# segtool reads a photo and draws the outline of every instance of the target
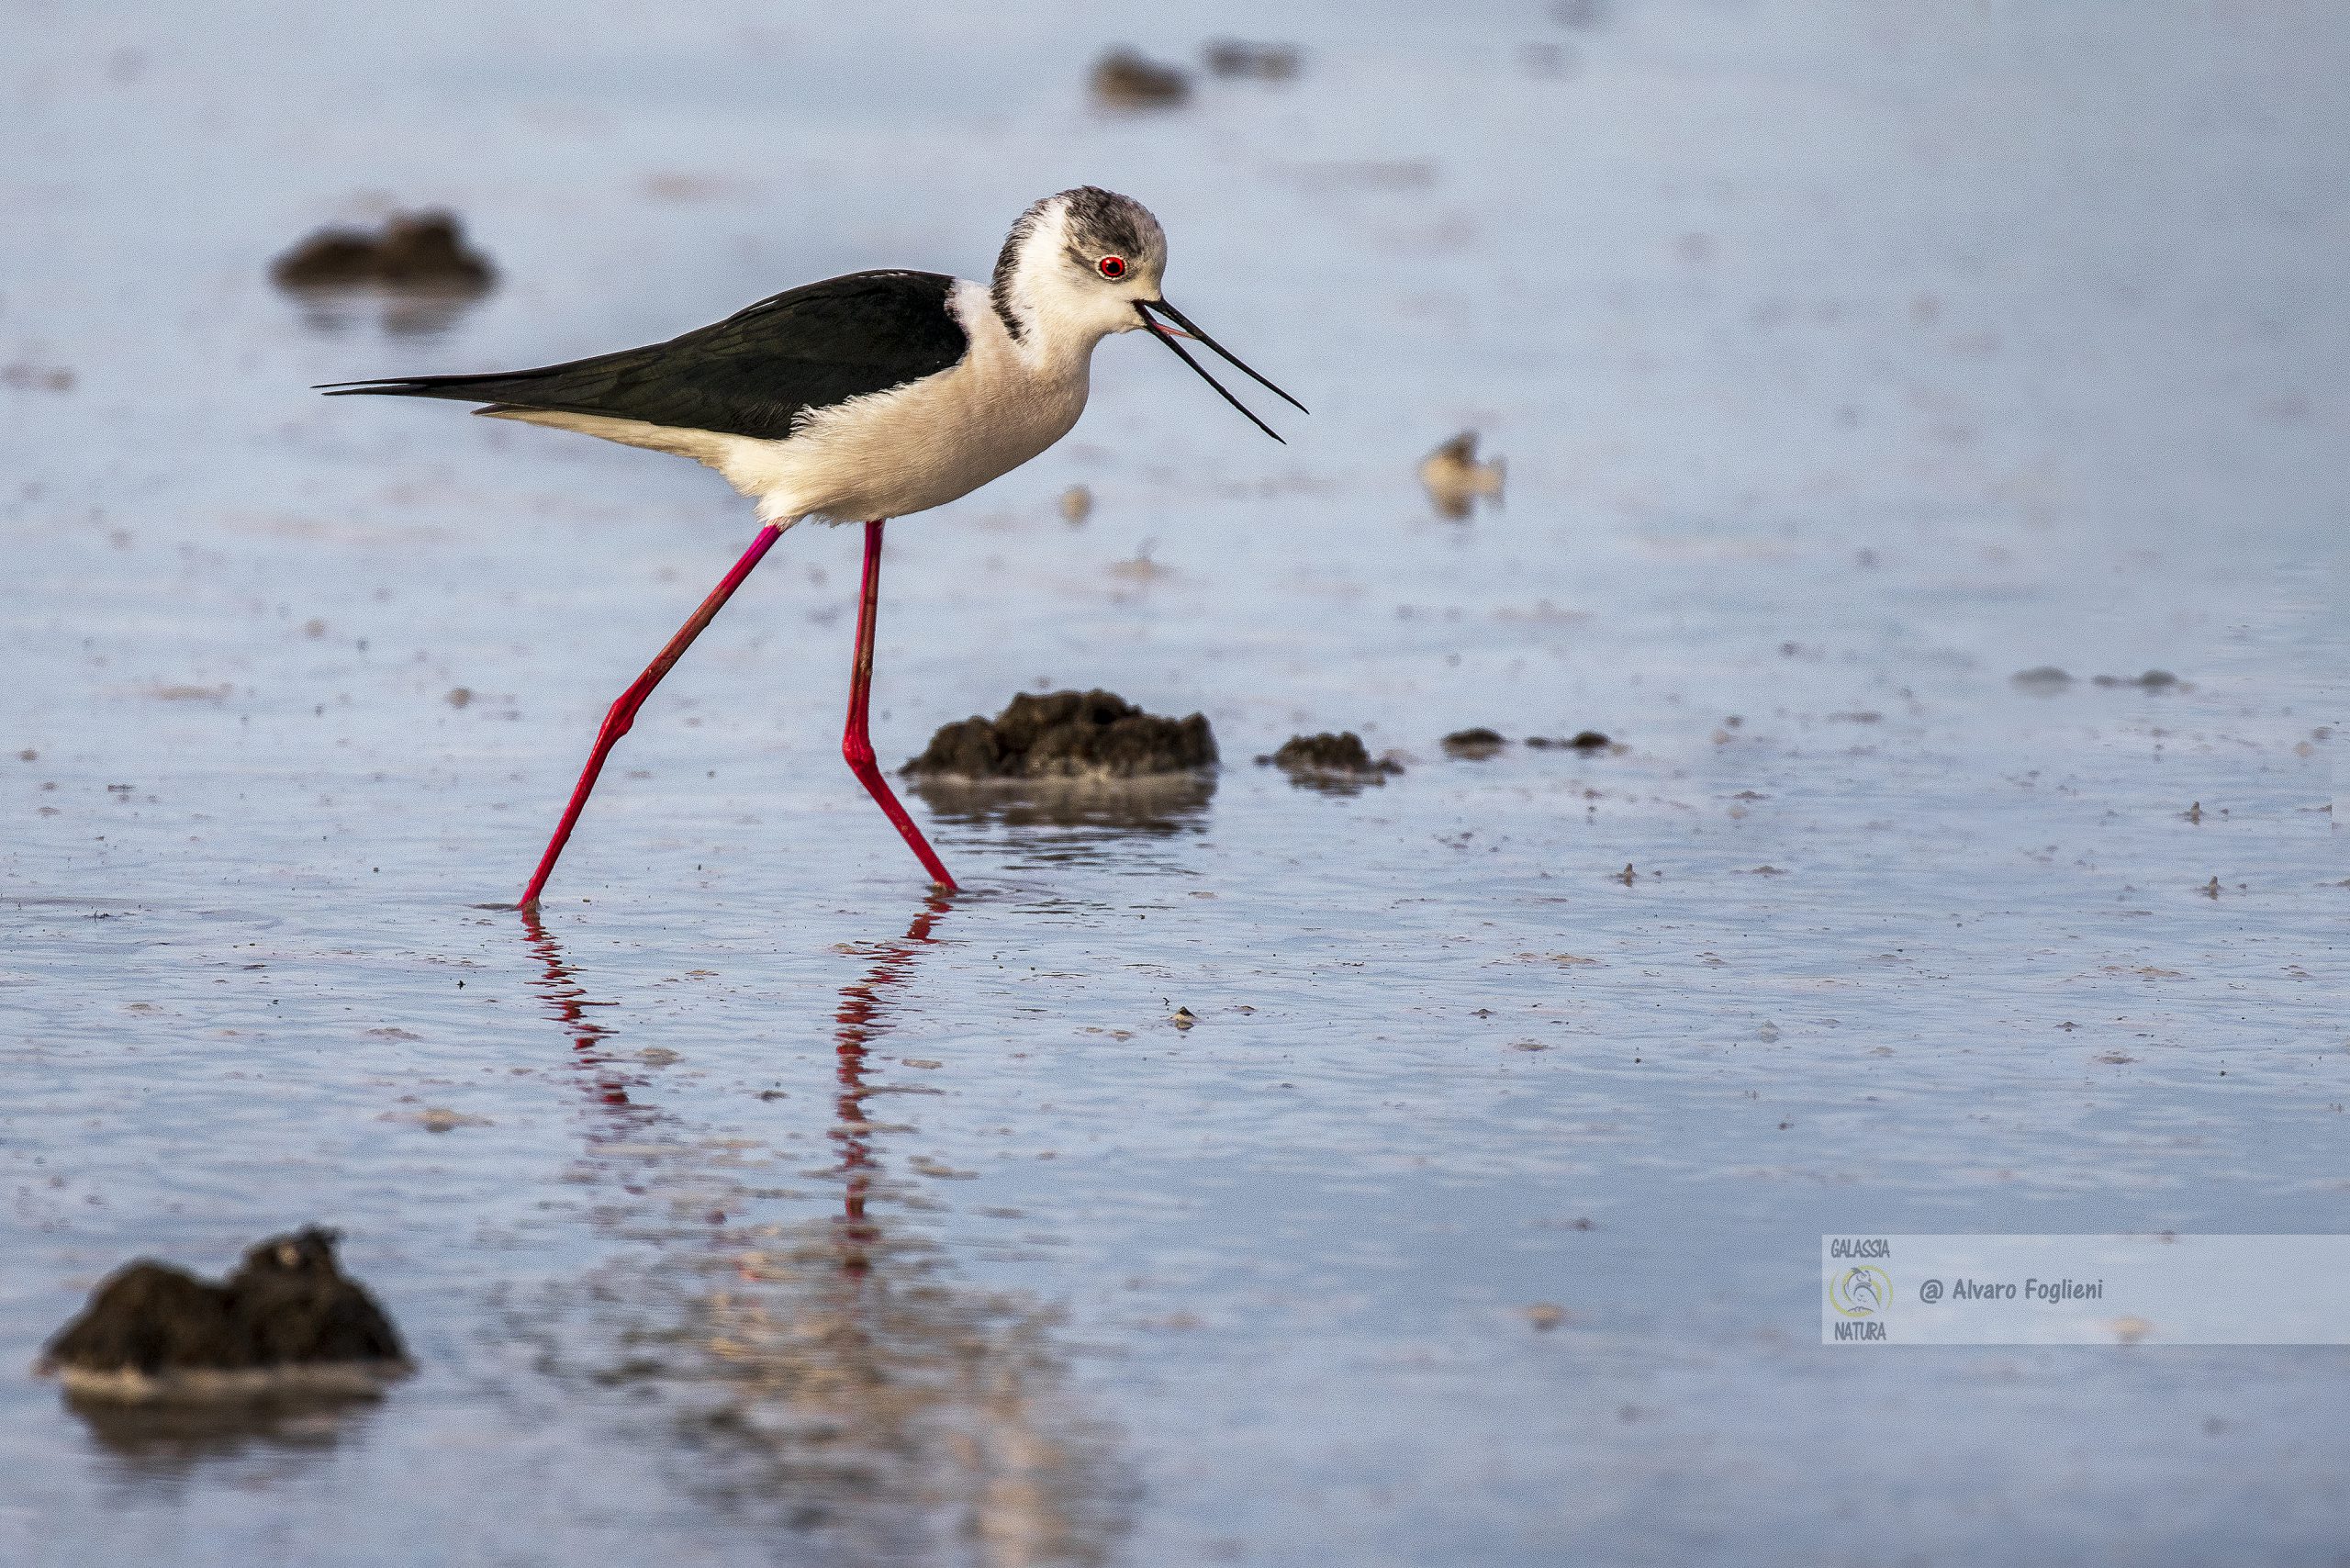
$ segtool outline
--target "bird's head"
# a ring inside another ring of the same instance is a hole
[[[1139,302],[1158,299],[1167,256],[1165,231],[1148,209],[1128,197],[1089,185],[1046,197],[1031,206],[1014,224],[996,263],[991,289],[997,307],[1018,336],[1090,343],[1109,333],[1131,330],[1145,325],[1136,310]]]
[[[998,258],[990,288],[996,308],[1015,338],[1086,352],[1104,335],[1145,329],[1168,345],[1270,436],[1281,440],[1173,341],[1178,337],[1199,341],[1303,411],[1304,406],[1224,350],[1166,301],[1161,285],[1167,259],[1166,234],[1156,218],[1136,200],[1096,187],[1082,186],[1036,201],[1016,221]]]

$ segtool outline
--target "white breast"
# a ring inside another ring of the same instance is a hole
[[[958,279],[950,301],[971,341],[967,355],[951,368],[889,391],[852,399],[809,414],[787,441],[720,436],[711,453],[688,453],[718,469],[739,491],[757,498],[762,521],[786,521],[809,516],[842,521],[902,517],[958,498],[1042,453],[1073,427],[1086,404],[1091,351],[1055,354],[1012,339],[981,284]]]

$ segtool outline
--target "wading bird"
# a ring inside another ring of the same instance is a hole
[[[643,702],[785,531],[802,520],[866,523],[856,651],[843,750],[849,766],[940,887],[957,884],[884,780],[867,727],[884,522],[953,501],[1044,452],[1074,426],[1087,402],[1091,354],[1105,335],[1147,329],[1268,435],[1281,439],[1175,341],[1195,340],[1304,412],[1303,405],[1232,355],[1164,299],[1165,235],[1157,218],[1133,199],[1088,185],[1033,204],[1013,226],[989,283],[897,269],[856,273],[779,293],[721,321],[660,343],[526,371],[376,379],[323,386],[330,395],[376,394],[474,401],[480,414],[563,429],[697,459],[756,501],[761,528],[748,549],[611,709],[520,904],[535,906],[614,744],[629,731]]]

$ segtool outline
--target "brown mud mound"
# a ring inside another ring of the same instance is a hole
[[[1129,109],[1169,107],[1182,104],[1190,95],[1190,79],[1181,69],[1148,60],[1132,50],[1121,49],[1103,56],[1093,68],[1090,85],[1096,100],[1106,106]]]
[[[1591,753],[1607,749],[1612,744],[1608,735],[1595,730],[1583,730],[1569,737],[1528,736],[1524,744],[1532,749],[1572,749],[1581,752]]]
[[[1506,737],[1491,728],[1476,727],[1455,732],[1443,737],[1441,744],[1444,749],[1453,756],[1475,759],[1488,757],[1496,754],[1508,744]]]
[[[336,1232],[310,1227],[262,1241],[224,1282],[209,1282],[176,1267],[142,1260],[129,1263],[97,1286],[84,1310],[50,1339],[36,1370],[58,1377],[76,1395],[129,1401],[247,1399],[286,1394],[372,1394],[411,1369],[399,1337],[381,1307],[363,1286],[341,1273],[335,1259]]]
[[[910,778],[964,779],[1124,779],[1198,771],[1214,767],[1218,755],[1208,722],[1199,712],[1181,720],[1151,715],[1112,693],[1097,690],[1018,695],[994,721],[977,716],[939,728],[925,751],[904,765],[900,773]]]
[[[392,215],[377,234],[356,229],[329,229],[318,232],[274,262],[271,275],[280,286],[291,289],[347,288],[372,286],[472,295],[487,291],[495,282],[496,271],[485,257],[466,246],[457,219],[448,213],[435,211]]]
[[[1286,773],[1293,784],[1337,792],[1352,792],[1369,784],[1383,784],[1387,776],[1402,773],[1402,766],[1389,758],[1371,758],[1358,734],[1348,731],[1294,736],[1273,753],[1257,757],[1258,765],[1277,767]]]

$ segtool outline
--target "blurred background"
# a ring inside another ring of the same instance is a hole
[[[2330,813],[2344,669],[2350,12],[2326,4],[1520,0],[1447,6],[0,5],[0,1047],[9,1058],[0,1361],[20,1368],[105,1271],[138,1253],[217,1269],[268,1229],[328,1221],[414,1340],[425,1373],[373,1411],[160,1430],[0,1377],[0,1524],[32,1561],[1285,1562],[1929,1562],[2018,1546],[2154,1562],[2333,1562],[2350,1526],[2338,1350],[1827,1351],[1813,1341],[1823,1230],[2338,1229],[2344,1187],[2343,859]],[[1023,207],[1080,182],[1140,198],[1169,230],[1169,297],[1314,409],[1271,444],[1162,353],[1106,342],[1086,419],[1060,447],[968,499],[891,530],[875,721],[885,764],[1024,689],[1094,686],[1215,724],[1226,767],[1197,798],[1069,816],[933,802],[923,820],[978,896],[939,907],[836,761],[856,535],[794,532],[646,711],[570,851],[541,930],[482,907],[517,892],[605,706],[749,540],[750,508],[694,465],[427,406],[322,400],[315,382],[543,364],[671,336],[797,283],[884,264],[982,276]],[[290,287],[272,269],[318,231],[446,211],[486,272]],[[1253,760],[1294,733],[1342,728],[1406,769],[1353,795],[1296,790]],[[1464,505],[1427,490],[1422,459],[1463,431],[1506,476]],[[1468,726],[1612,745],[1451,756],[1441,737]]]

